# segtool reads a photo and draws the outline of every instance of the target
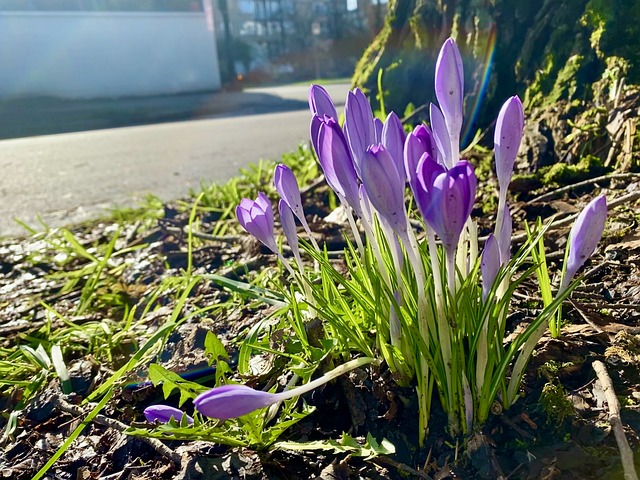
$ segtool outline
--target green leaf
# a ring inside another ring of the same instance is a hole
[[[196,383],[184,379],[177,374],[167,370],[161,366],[156,364],[151,364],[149,368],[149,377],[154,386],[161,384],[165,399],[169,397],[174,390],[179,390],[180,394],[179,406],[182,406],[188,400],[194,398],[205,391],[210,389]]]
[[[204,345],[205,353],[211,357],[210,364],[216,363],[220,360],[228,360],[229,358],[228,354],[224,346],[215,333],[208,331],[206,335]]]

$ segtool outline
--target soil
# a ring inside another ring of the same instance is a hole
[[[564,306],[567,324],[560,339],[542,338],[523,382],[522,397],[509,411],[496,410],[483,430],[467,438],[450,438],[445,429],[446,421],[436,402],[425,447],[417,447],[416,403],[413,389],[396,386],[385,367],[355,372],[304,397],[317,410],[285,433],[281,438],[302,441],[339,438],[344,431],[361,440],[370,432],[376,439],[386,438],[395,445],[397,454],[366,460],[343,453],[268,451],[224,447],[210,442],[165,442],[163,449],[121,432],[127,425],[142,423],[144,407],[164,400],[161,390],[146,382],[145,372],[120,389],[48,472],[50,479],[225,479],[397,479],[404,478],[623,479],[619,451],[610,426],[603,390],[592,369],[593,360],[604,360],[621,404],[625,434],[635,452],[640,444],[640,237],[639,221],[640,174],[617,171],[612,178],[582,178],[560,190],[555,185],[515,191],[511,203],[515,227],[527,220],[555,215],[558,223],[545,240],[553,271],[561,261],[570,224],[562,220],[578,212],[593,197],[604,192],[611,206],[604,240],[585,268],[587,279]],[[118,236],[117,248],[141,246],[114,259],[109,268],[122,268],[118,284],[97,285],[101,295],[117,296],[118,302],[88,315],[75,313],[82,299],[81,288],[65,289],[70,277],[60,273],[81,272],[87,258],[58,259],[58,263],[38,258],[42,251],[57,251],[40,236],[5,241],[0,244],[0,349],[8,349],[64,328],[63,316],[78,324],[95,325],[118,318],[163,279],[180,275],[188,261],[184,228],[190,215],[169,203],[153,228],[142,228],[139,222],[120,228],[112,222],[99,222],[70,229],[85,248]],[[123,336],[110,364],[76,349],[67,359],[74,394],[63,396],[58,379],[45,382],[34,397],[21,406],[26,387],[3,388],[0,402],[5,430],[11,412],[18,408],[16,428],[1,438],[0,469],[3,478],[29,479],[47,462],[89,411],[79,404],[135,352],[136,338]],[[209,375],[203,346],[207,330],[215,332],[234,358],[234,341],[268,313],[270,307],[253,303],[186,320],[172,335],[155,361],[180,374]],[[198,273],[215,273],[235,280],[274,264],[274,258],[252,238],[241,236],[205,238],[193,254],[193,270]],[[328,214],[325,185],[321,182],[304,192],[305,207],[313,229],[332,251],[344,247],[341,227],[321,220]],[[514,330],[542,305],[532,282],[517,294],[509,320]],[[185,303],[184,312],[226,301],[230,294],[213,282],[199,284]],[[142,328],[153,331],[172,314],[174,304],[158,301]],[[474,213],[482,233],[488,233],[494,218],[478,208]],[[213,232],[216,217],[203,218],[198,231]],[[480,189],[486,193],[496,187],[490,174]],[[43,304],[61,315],[51,316]],[[77,274],[80,286],[87,275]],[[77,346],[92,341],[75,339]],[[523,232],[514,233],[516,242]]]

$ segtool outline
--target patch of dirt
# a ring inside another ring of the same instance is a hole
[[[299,441],[338,438],[344,431],[355,437],[386,437],[396,446],[397,455],[368,461],[329,453],[259,452],[243,448],[229,448],[206,442],[166,442],[165,449],[122,433],[123,426],[143,421],[142,409],[163,399],[161,390],[148,383],[145,371],[130,379],[49,471],[58,479],[223,479],[373,479],[434,478],[587,479],[622,478],[618,450],[609,426],[603,396],[590,364],[595,360],[605,361],[623,406],[622,417],[628,439],[636,452],[640,443],[640,244],[639,216],[640,175],[625,172],[617,176],[588,180],[562,188],[517,189],[517,197],[510,203],[516,226],[540,216],[556,218],[545,241],[551,271],[558,271],[572,218],[595,195],[606,193],[610,207],[606,235],[597,253],[586,265],[587,279],[564,306],[568,323],[560,339],[542,338],[525,377],[520,401],[509,411],[496,410],[483,430],[465,439],[451,439],[445,431],[446,421],[436,401],[428,439],[421,449],[417,442],[417,408],[414,389],[397,386],[384,366],[370,376],[359,370],[305,396],[317,410],[285,433],[284,438]],[[0,348],[7,349],[66,327],[64,319],[93,328],[117,325],[146,294],[188,267],[186,227],[189,215],[170,204],[152,229],[101,223],[71,229],[77,240],[90,255],[117,235],[116,250],[127,252],[111,258],[107,270],[117,272],[117,281],[97,283],[96,303],[102,298],[108,307],[82,310],[83,293],[94,266],[87,256],[62,253],[55,236],[3,241],[0,245]],[[113,358],[97,358],[82,351],[92,338],[74,339],[77,348],[66,357],[75,394],[64,396],[56,379],[47,384],[25,404],[20,403],[28,387],[0,386],[1,427],[8,428],[9,415],[15,411],[16,428],[1,437],[0,472],[4,478],[28,479],[40,469],[89,411],[80,403],[140,348],[137,332],[154,332],[173,314],[176,304],[165,296],[151,298],[144,321],[119,339]],[[254,303],[190,317],[170,336],[156,360],[164,366],[191,379],[212,375],[203,346],[207,332],[214,331],[231,354],[232,364],[237,353],[234,341],[270,312],[271,307]],[[198,273],[216,273],[232,280],[243,279],[275,261],[261,244],[247,235],[211,236],[215,224],[203,221],[191,268]],[[326,186],[319,184],[305,192],[305,207],[318,240],[334,252],[345,247],[341,227],[320,220],[328,214]],[[558,151],[559,128],[568,129],[566,120],[545,124],[549,133],[531,125],[525,144],[534,149],[528,168],[550,156],[580,156],[576,149]],[[225,302],[231,293],[211,282],[199,284],[187,299],[181,315]],[[531,318],[542,304],[531,282],[517,294],[509,320],[512,329]],[[495,220],[491,215],[477,218],[481,232],[489,233]],[[523,241],[523,231],[516,231],[513,242]],[[141,319],[139,309],[131,317],[134,322]],[[490,179],[484,190],[495,188]]]

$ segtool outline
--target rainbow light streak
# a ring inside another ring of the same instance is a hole
[[[484,52],[484,61],[479,64],[475,71],[480,73],[480,81],[476,84],[477,88],[475,98],[475,102],[470,110],[472,114],[468,117],[469,121],[465,122],[462,137],[462,145],[468,145],[473,135],[471,128],[477,117],[481,103],[486,93],[490,74],[494,58],[497,34],[495,25],[492,25],[487,37]]]

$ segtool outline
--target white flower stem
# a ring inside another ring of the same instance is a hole
[[[376,361],[374,358],[364,357],[352,360],[326,373],[322,376],[308,383],[298,387],[275,394],[274,397],[278,397],[276,401],[280,401],[296,397],[304,394],[340,376],[350,371],[365,365],[372,363]]]

